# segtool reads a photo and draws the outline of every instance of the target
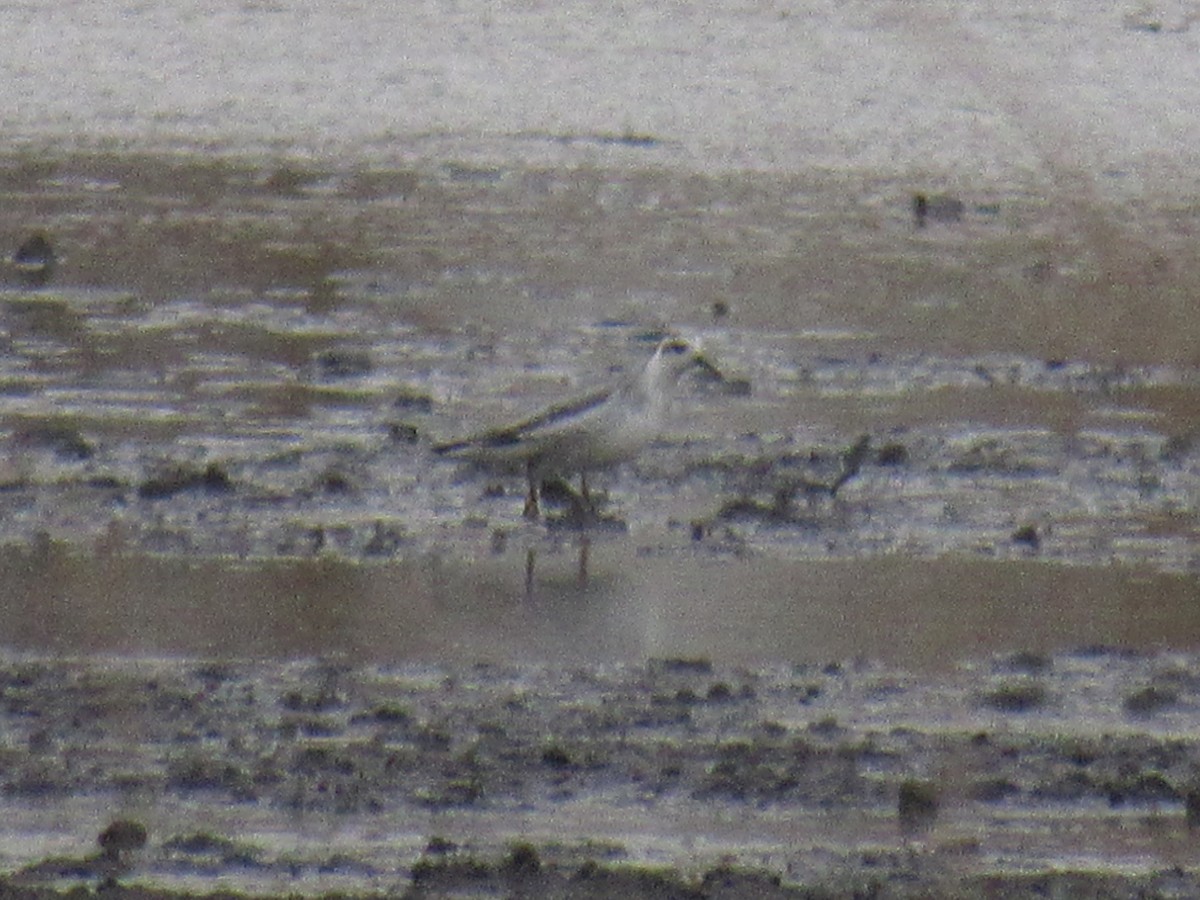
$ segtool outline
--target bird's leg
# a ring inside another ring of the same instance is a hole
[[[523,513],[524,518],[532,521],[538,519],[540,514],[539,505],[538,486],[534,471],[532,460],[527,465],[527,471],[528,491],[524,508]]]
[[[534,598],[535,576],[536,552],[531,546],[527,551],[526,558],[525,581],[525,597],[528,602]]]
[[[580,491],[575,504],[576,514],[582,522],[594,522],[598,517],[595,503],[590,493],[586,472],[580,472]]]
[[[588,586],[590,539],[585,534],[581,538],[579,546],[579,555],[577,575],[577,584],[580,589],[584,589]]]
[[[829,486],[829,492],[831,496],[835,496],[840,487],[858,474],[868,454],[870,447],[870,435],[862,435],[854,445],[841,454],[841,470],[838,476]]]

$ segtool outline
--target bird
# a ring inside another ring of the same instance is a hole
[[[524,472],[528,487],[523,516],[534,521],[540,516],[539,496],[542,483],[549,478],[566,478],[577,473],[580,477],[580,497],[585,513],[595,515],[586,479],[589,472],[611,467],[634,458],[644,445],[658,434],[673,385],[689,370],[699,370],[715,381],[725,381],[721,371],[706,358],[697,344],[675,334],[661,338],[645,367],[622,382],[549,407],[524,420],[432,447],[437,455],[466,460],[492,470]]]
[[[57,264],[57,257],[49,240],[43,232],[35,232],[22,243],[13,255],[11,263],[18,275],[25,284],[32,287],[42,287],[51,279]]]

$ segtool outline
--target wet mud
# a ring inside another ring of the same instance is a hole
[[[83,885],[206,893],[217,884],[252,893],[388,892],[418,896],[787,896],[802,891],[953,895],[1044,888],[1083,895],[1194,890],[1195,683],[1200,563],[1200,384],[1191,207],[1178,198],[1080,213],[1021,183],[982,183],[948,216],[913,217],[919,183],[844,173],[701,175],[653,169],[436,166],[390,169],[172,156],[20,154],[0,159],[0,238],[14,254],[40,231],[54,246],[54,269],[35,275],[31,253],[0,272],[0,568],[4,624],[3,861],[11,890]],[[536,524],[522,520],[523,482],[437,459],[431,445],[516,418],[637,368],[667,326],[699,339],[727,378],[683,382],[662,435],[631,464],[593,478],[601,517],[583,528],[563,505]],[[112,822],[145,826],[145,847],[95,843]]]
[[[1143,656],[1098,650],[1068,655],[1012,654],[925,680],[865,663],[744,668],[715,666],[704,659],[654,659],[643,665],[544,667],[514,665],[361,667],[337,662],[295,663],[13,660],[4,669],[6,859],[11,887],[148,886],[179,892],[217,883],[253,893],[381,892],[410,897],[517,896],[747,897],[828,895],[945,896],[1029,890],[1070,859],[1052,882],[1063,896],[1122,896],[1142,889],[1186,893],[1196,889],[1197,747],[1186,735],[1200,703],[1195,656]],[[18,864],[23,847],[56,851]]]

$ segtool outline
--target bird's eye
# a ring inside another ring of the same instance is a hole
[[[674,340],[665,344],[663,348],[663,352],[668,354],[679,355],[690,351],[690,347],[685,341],[679,340]]]

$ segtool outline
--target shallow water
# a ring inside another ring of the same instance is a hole
[[[946,670],[962,659],[1021,649],[1033,652],[1098,645],[1185,650],[1200,642],[1194,578],[1115,567],[1104,571],[1027,562],[925,561],[897,558],[797,562],[762,556],[735,561],[673,554],[643,555],[621,542],[592,548],[587,583],[580,582],[576,547],[541,552],[529,584],[523,558],[507,555],[467,565],[462,559],[422,558],[407,561],[363,563],[333,559],[256,561],[131,557],[94,558],[52,551],[39,558],[11,551],[0,562],[6,585],[6,644],[19,651],[231,658],[328,656],[353,662],[502,663],[517,660],[588,664],[656,657],[699,657],[740,665],[870,658],[913,671]]]

